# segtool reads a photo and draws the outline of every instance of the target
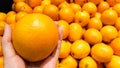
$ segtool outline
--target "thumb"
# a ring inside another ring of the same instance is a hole
[[[5,58],[11,57],[15,55],[15,52],[11,42],[11,29],[9,25],[7,24],[6,23],[5,28],[2,40],[2,47],[4,59]]]

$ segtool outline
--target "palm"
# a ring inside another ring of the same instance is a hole
[[[56,62],[58,58],[60,47],[61,40],[61,36],[60,35],[60,40],[58,41],[58,45],[54,52],[53,53],[53,54],[43,61],[34,63],[26,62],[18,55],[16,54],[12,45],[11,40],[11,30],[9,25],[7,25],[6,24],[5,29],[2,41],[2,45],[4,60],[4,68],[27,68],[25,67],[32,68],[48,68],[48,67],[52,68],[56,68]],[[62,30],[58,30],[60,31]],[[60,33],[62,32],[58,32]]]

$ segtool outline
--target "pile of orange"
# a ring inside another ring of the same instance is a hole
[[[28,14],[35,13],[41,13],[46,15],[50,17],[55,21],[58,21],[58,25],[63,28],[63,35],[62,40],[60,53],[58,61],[56,66],[58,67],[56,68],[120,68],[120,0],[13,0],[14,2],[12,6],[12,11],[10,11],[7,13],[0,12],[0,35],[1,39],[4,31],[4,27],[5,23],[6,23],[10,24],[13,30],[14,30],[15,23],[21,19],[23,17]],[[2,56],[1,48],[1,44],[0,47],[0,56]],[[1,65],[1,58],[0,60],[0,67]]]

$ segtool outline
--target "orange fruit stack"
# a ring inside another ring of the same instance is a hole
[[[12,11],[7,12],[9,13],[0,12],[0,38],[2,38],[2,36],[4,32],[4,27],[5,23],[10,24],[13,30],[17,21],[18,21],[28,14],[35,13],[40,13],[44,14],[48,16],[55,21],[57,21],[59,26],[63,29],[63,34],[60,52],[59,58],[56,66],[58,67],[56,68],[120,68],[120,0],[13,0]],[[3,63],[2,50],[0,45],[0,66],[2,66],[1,64]],[[0,41],[1,44],[1,39]]]

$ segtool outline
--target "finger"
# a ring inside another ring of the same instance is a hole
[[[55,26],[58,26],[58,22],[56,21],[53,22],[57,25]]]
[[[60,48],[61,46],[60,47],[61,43],[61,42],[63,35],[63,29],[59,26],[57,21],[55,21],[55,24],[58,26],[59,36],[58,44],[56,48],[52,54],[51,56],[56,58],[57,59],[59,55]]]
[[[63,31],[62,27],[60,27],[58,28],[59,32],[59,40],[62,40],[63,35]]]
[[[7,24],[6,23],[5,28],[2,41],[2,46],[3,54],[4,58],[10,57],[15,55],[15,52],[11,42],[11,29],[9,25]]]

